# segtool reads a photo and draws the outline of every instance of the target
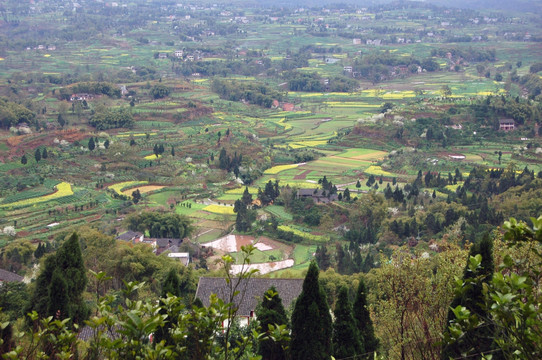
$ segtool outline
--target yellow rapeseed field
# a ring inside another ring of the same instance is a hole
[[[57,191],[51,194],[39,197],[22,200],[12,203],[1,205],[0,207],[13,206],[22,206],[35,204],[48,201],[66,196],[73,195],[73,191],[70,184],[65,182],[56,185]]]
[[[125,181],[127,182],[122,182],[109,186],[108,188],[114,191],[119,194],[122,194],[122,190],[127,188],[134,187],[137,185],[147,184],[149,182],[147,181]]]
[[[233,207],[229,206],[225,206],[212,204],[205,207],[201,210],[207,211],[213,213],[219,214],[234,215]]]
[[[380,176],[378,175],[387,176],[393,176],[395,175],[391,173],[383,170],[380,166],[371,165],[364,171],[365,173]]]
[[[289,164],[285,165],[281,165],[275,166],[266,170],[265,170],[264,174],[271,175],[277,174],[282,171],[295,168],[299,166],[299,164]]]

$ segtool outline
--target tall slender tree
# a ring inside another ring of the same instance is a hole
[[[93,137],[91,137],[88,142],[88,148],[91,152],[92,151],[95,149],[96,145],[96,144]]]
[[[340,290],[334,312],[335,321],[333,325],[333,335],[332,339],[333,345],[333,353],[335,357],[339,359],[355,357],[364,353],[365,352],[361,341],[356,323],[352,313],[352,306],[348,298],[348,290],[346,286],[342,286]]]
[[[469,258],[472,256],[481,255],[482,259],[480,266],[476,271],[471,271],[467,265],[464,271],[463,279],[467,285],[460,294],[457,295],[452,302],[450,310],[448,314],[448,323],[456,317],[452,310],[458,306],[462,306],[466,308],[479,319],[483,321],[488,318],[487,311],[484,307],[484,285],[491,281],[495,269],[493,258],[493,242],[490,237],[486,234],[480,242],[472,246],[469,253]],[[452,344],[444,345],[442,353],[442,359],[454,358],[476,354],[484,354],[491,352],[494,359],[501,359],[501,352],[494,352],[496,347],[493,338],[493,327],[489,321],[487,326],[475,328],[466,332],[458,341]]]
[[[374,327],[372,322],[367,304],[366,286],[362,278],[360,278],[358,287],[356,293],[356,298],[353,305],[353,314],[356,321],[357,328],[360,336],[360,339],[363,345],[365,353],[373,353],[377,351],[379,342],[374,333]]]
[[[37,163],[38,162],[41,160],[41,152],[39,148],[36,148],[34,156]]]
[[[37,279],[30,303],[30,310],[35,310],[40,317],[57,316],[59,310],[62,319],[69,317],[73,323],[80,324],[89,316],[89,310],[84,301],[82,295],[86,287],[88,281],[79,243],[79,238],[77,233],[73,233],[61,246],[54,255],[49,256],[45,261],[43,269]],[[66,305],[63,304],[64,298],[62,289],[66,289]]]
[[[162,286],[161,298],[166,298],[170,294],[177,297],[181,296],[181,281],[177,272],[173,267],[168,273],[164,282]],[[164,326],[158,328],[155,334],[155,341],[159,342],[165,339],[166,345],[174,345],[171,338],[170,334],[170,330],[173,326],[171,319],[166,319]],[[165,308],[161,308],[161,313],[166,313]]]
[[[269,332],[269,325],[277,326],[278,325],[288,325],[288,318],[280,297],[275,287],[271,287],[264,294],[261,305],[256,310],[256,315],[260,323],[262,332]],[[283,360],[287,359],[287,353],[284,349],[287,344],[279,342],[276,342],[270,339],[266,339],[259,342],[258,349],[258,354],[262,355],[262,360]]]
[[[329,360],[331,353],[332,321],[325,293],[318,280],[319,270],[316,262],[312,261],[303,284],[303,289],[296,302],[292,317],[292,327],[290,353],[292,359],[301,360]]]

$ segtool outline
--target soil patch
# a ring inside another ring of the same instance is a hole
[[[313,171],[311,170],[306,170],[301,173],[293,177],[295,178],[292,179],[297,180],[305,180],[307,175],[311,172]]]

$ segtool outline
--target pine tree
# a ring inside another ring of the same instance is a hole
[[[483,306],[484,300],[484,295],[483,291],[484,285],[491,281],[495,269],[493,259],[493,242],[486,233],[481,242],[473,245],[470,250],[469,257],[478,255],[481,255],[482,259],[480,267],[477,271],[471,271],[467,265],[464,271],[463,280],[469,283],[462,294],[457,295],[452,302],[451,309],[461,306],[467,308],[474,315],[483,320],[487,318],[487,314],[486,310]],[[493,327],[489,322],[487,325],[469,330],[460,340],[443,348],[442,359],[446,359],[465,356],[471,354],[478,354],[487,353],[495,349],[493,341]],[[450,310],[448,314],[448,323],[455,318],[454,313]],[[493,353],[493,359],[501,359],[501,353]]]
[[[321,247],[319,246],[318,245],[315,254],[315,260],[316,260],[319,267],[320,268],[324,271],[328,269],[330,265],[330,256],[327,251],[327,247],[323,245]]]
[[[104,146],[106,150],[107,148],[108,150],[110,143],[109,139],[107,139],[104,141]]]
[[[378,339],[375,337],[373,325],[367,305],[366,292],[366,288],[363,279],[360,278],[358,287],[356,293],[356,298],[353,305],[353,313],[360,337],[360,340],[363,345],[365,353],[375,353],[378,347]],[[365,261],[367,262],[368,256]],[[370,359],[373,356],[369,356]]]
[[[47,148],[44,148],[42,154],[42,159],[47,159],[48,157],[48,153],[46,149]]]
[[[281,299],[278,294],[275,287],[271,287],[264,294],[261,305],[256,310],[256,315],[260,323],[262,332],[269,332],[269,325],[277,326],[278,325],[288,325],[288,318]],[[262,355],[262,360],[283,360],[287,359],[287,352],[283,349],[288,344],[282,343],[278,343],[270,339],[259,341],[258,350],[258,354]]]
[[[95,149],[96,145],[96,144],[93,137],[91,137],[88,142],[88,148],[91,152],[92,151]]]
[[[168,273],[162,287],[161,297],[167,297],[168,294],[171,294],[175,296],[181,296],[181,281],[178,274],[176,270],[172,268]]]
[[[241,201],[245,206],[247,206],[251,205],[252,201],[252,196],[249,192],[248,187],[246,187],[244,191],[242,196]]]
[[[332,324],[331,317],[325,294],[325,293],[318,280],[319,269],[315,261],[311,262],[303,284],[303,289],[296,302],[292,317],[292,326],[290,352],[292,359],[301,360],[329,360],[331,353],[331,346]]]
[[[171,156],[175,156],[175,150],[173,146],[171,148]]]
[[[55,319],[61,320],[73,316],[70,312],[69,300],[68,293],[68,286],[67,282],[61,272],[59,268],[56,268],[52,275],[51,282],[48,288],[48,293],[47,314],[54,316]]]
[[[59,309],[61,312],[61,319],[69,317],[73,323],[80,324],[88,317],[89,312],[88,308],[84,302],[82,296],[87,284],[87,279],[77,233],[73,233],[61,246],[57,251],[57,253],[46,258],[43,268],[36,281],[36,285],[31,298],[29,311],[35,310],[40,317],[56,316]],[[53,289],[57,289],[66,288],[66,306],[58,301],[63,301],[63,295],[50,290],[54,283]],[[56,271],[57,273],[56,277],[60,277],[65,282],[65,286],[59,279],[54,279]]]
[[[348,188],[347,188],[344,190],[343,197],[345,201],[349,201],[351,200],[351,196],[350,192]]]
[[[21,158],[21,164],[26,165],[28,161],[26,156],[24,153]]]
[[[82,296],[88,281],[79,243],[79,238],[77,233],[73,233],[62,245],[58,250],[55,256],[58,270],[59,269],[66,280],[68,287],[68,295],[71,317],[74,323],[82,323],[88,317],[89,311],[84,301]]]
[[[334,313],[335,321],[333,325],[333,335],[332,339],[334,356],[339,359],[355,357],[355,356],[363,354],[365,352],[359,334],[355,319],[352,314],[352,307],[348,297],[348,290],[346,286],[342,286],[339,293]]]
[[[59,112],[57,119],[57,121],[62,128],[63,128],[66,123],[64,117]]]
[[[40,152],[39,148],[36,148],[34,156],[35,156],[36,163],[37,161],[38,163],[41,159],[41,150]]]
[[[161,298],[166,298],[170,294],[177,297],[181,296],[181,281],[177,272],[173,267],[168,273],[162,285]],[[165,339],[166,345],[173,345],[169,331],[172,327],[171,319],[166,319],[166,323],[155,332],[155,340],[157,343]],[[161,308],[161,313],[165,314],[166,312],[165,308]]]
[[[359,189],[361,186],[360,180],[358,179],[355,186]]]

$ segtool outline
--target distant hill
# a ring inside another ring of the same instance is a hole
[[[483,9],[506,10],[510,10],[522,12],[529,12],[542,13],[542,1],[522,0],[458,0],[451,2],[447,0],[429,0],[424,2],[430,3],[448,7],[455,7],[475,9],[479,10]]]

